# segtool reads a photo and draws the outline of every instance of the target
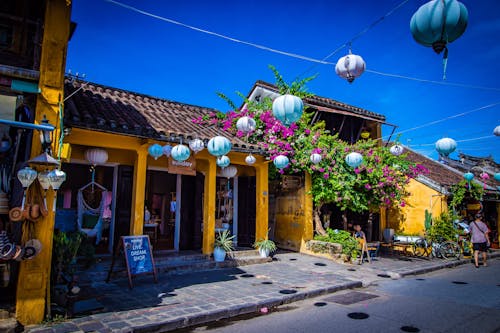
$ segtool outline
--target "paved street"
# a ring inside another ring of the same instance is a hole
[[[405,332],[401,328],[406,326],[406,332],[451,332],[500,332],[500,258],[490,261],[490,266],[476,269],[471,265],[465,265],[413,277],[408,277],[397,280],[383,280],[372,286],[354,291],[350,290],[282,306],[266,315],[257,315],[250,319],[242,320],[222,321],[194,329],[180,330],[176,332],[200,332],[209,331],[214,333],[239,332],[237,333],[271,332]],[[368,319],[350,319],[347,314],[357,312],[369,314]],[[373,299],[361,300],[367,296],[375,296]]]

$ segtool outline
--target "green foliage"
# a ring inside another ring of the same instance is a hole
[[[222,232],[218,232],[216,236],[214,246],[217,247],[221,248],[227,252],[231,252],[234,248],[233,244],[233,240],[236,236],[230,236],[230,234],[229,230],[225,230]]]
[[[424,222],[425,230],[427,231],[431,228],[432,222],[432,215],[426,208],[425,213],[425,218]]]
[[[358,252],[358,242],[349,232],[342,230],[333,229],[327,228],[327,235],[315,235],[314,240],[340,244],[342,247],[342,253],[347,255],[351,257],[356,257]]]
[[[280,94],[290,94],[301,98],[305,98],[309,97],[314,96],[314,94],[307,92],[306,84],[316,78],[318,74],[308,77],[304,78],[299,80],[299,79],[295,80],[289,84],[284,80],[282,75],[279,72],[273,65],[268,65],[269,69],[273,72],[275,79],[275,83],[278,88]]]
[[[274,241],[270,240],[267,237],[266,239],[262,239],[258,241],[256,241],[253,245],[254,248],[257,249],[267,250],[271,253],[277,250],[277,247]]]
[[[73,275],[75,268],[75,259],[82,241],[86,235],[80,232],[73,232],[69,233],[61,232],[55,232],[53,238],[52,272],[53,272],[52,278],[54,283],[61,283],[64,275]]]
[[[450,194],[451,198],[450,205],[454,210],[460,210],[461,206],[465,204],[467,199],[482,200],[483,193],[484,191],[482,186],[473,182],[468,182],[465,180],[463,180],[458,183],[452,186],[451,185]]]
[[[454,214],[445,212],[441,214],[438,218],[435,219],[432,225],[427,232],[427,236],[429,237],[431,241],[440,242],[448,240],[455,240],[457,235],[459,232],[454,226],[453,221],[458,218]]]

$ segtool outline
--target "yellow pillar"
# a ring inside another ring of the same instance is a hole
[[[269,204],[268,196],[268,163],[261,163],[255,167],[256,171],[256,226],[255,239],[258,240],[263,239],[267,236],[268,230],[268,202]]]
[[[304,201],[304,228],[301,243],[301,247],[300,251],[305,250],[305,246],[306,242],[312,239],[314,235],[313,218],[313,200],[311,192],[312,184],[312,178],[310,174],[306,172],[305,175],[305,179],[304,190],[305,194]]]
[[[144,213],[144,208],[145,192],[147,169],[148,148],[149,144],[144,144],[137,151],[137,156],[134,165],[134,181],[133,185],[132,208],[130,232],[131,235],[143,235]]]
[[[211,156],[207,161],[206,167],[204,169],[205,173],[204,186],[204,194],[203,217],[203,235],[202,250],[203,254],[208,254],[212,253],[215,239],[215,223],[216,191],[216,175],[217,167],[215,158]]]
[[[44,32],[41,52],[39,85],[41,92],[37,98],[35,122],[40,124],[44,114],[51,124],[58,127],[53,134],[52,150],[56,155],[58,147],[58,138],[60,133],[59,122],[59,103],[63,100],[64,86],[64,73],[69,30],[71,7],[63,0],[47,0],[46,5],[44,23]],[[46,307],[46,298],[49,293],[54,222],[54,214],[50,208],[48,215],[36,223],[34,235],[42,244],[42,251],[34,260],[21,261],[18,281],[16,303],[16,319],[24,325],[39,323],[43,320]],[[41,145],[38,134],[36,130],[33,136],[31,157],[41,154]],[[47,207],[52,208],[54,193],[51,189],[47,194]]]

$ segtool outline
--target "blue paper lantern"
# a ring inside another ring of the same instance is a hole
[[[465,179],[466,180],[469,182],[473,180],[474,176],[474,174],[470,172],[468,172],[463,175],[463,176]]]
[[[172,146],[167,144],[168,145],[166,145],[162,147],[163,151],[163,153],[167,158],[170,157],[171,153],[173,147]]]
[[[500,182],[500,173],[496,173],[495,172],[494,177],[495,180]]]
[[[148,147],[148,153],[156,160],[163,155],[163,148],[161,145],[157,144],[154,144]]]
[[[231,149],[232,145],[229,139],[226,138],[222,136],[217,136],[210,139],[207,145],[207,148],[210,154],[218,157],[221,156],[228,154]]]
[[[454,0],[432,0],[421,6],[415,13],[411,19],[410,24],[411,33],[416,41],[421,44],[428,47],[432,47],[437,54],[441,53],[446,47],[447,43],[451,43],[460,37],[464,32],[467,26],[468,20],[468,12],[466,7],[458,1]]]
[[[297,121],[301,118],[303,111],[303,104],[302,100],[298,97],[291,95],[288,94],[277,97],[273,102],[272,109],[274,117],[278,119],[282,123],[287,126]]]
[[[218,157],[216,163],[218,167],[224,168],[230,165],[230,161],[229,157],[224,155],[225,156],[222,156]]]
[[[281,155],[279,155],[275,157],[273,161],[274,165],[279,169],[283,169],[287,167],[289,164],[289,160],[287,156]]]
[[[354,168],[358,167],[361,164],[363,160],[363,156],[359,153],[355,152],[352,152],[348,154],[345,159],[346,163],[351,167]]]
[[[443,138],[439,140],[438,140],[435,145],[437,151],[440,155],[447,156],[456,150],[457,145],[456,141],[450,138]]]
[[[190,151],[188,147],[182,144],[181,144],[174,146],[171,151],[171,155],[173,159],[179,162],[182,162],[186,160],[190,157]]]

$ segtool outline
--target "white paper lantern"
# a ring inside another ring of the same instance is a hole
[[[94,166],[103,164],[107,162],[108,158],[108,154],[106,150],[101,148],[90,148],[92,149],[87,149],[85,152],[85,157],[88,162]]]
[[[494,135],[496,136],[500,136],[500,125],[498,126],[496,126],[493,132]]]
[[[232,178],[236,176],[237,172],[238,171],[236,167],[232,165],[230,165],[228,166],[220,169],[220,170],[218,174],[219,177],[230,178]]]
[[[397,145],[393,145],[390,149],[390,152],[392,155],[399,156],[404,152],[404,150],[403,146],[396,144]]]
[[[273,161],[274,165],[279,169],[283,169],[287,167],[289,164],[289,160],[287,156],[283,155],[279,155],[275,157]]]
[[[440,155],[447,156],[452,153],[456,149],[457,145],[456,141],[450,138],[443,138],[439,140],[438,140],[435,145],[436,149]]]
[[[250,154],[246,156],[245,161],[248,165],[252,165],[256,162],[256,158],[250,153]]]
[[[350,84],[358,77],[362,75],[365,70],[366,66],[365,62],[361,56],[350,53],[345,56],[340,58],[337,63],[335,69],[336,73],[342,78],[346,79]]]
[[[220,168],[225,168],[230,165],[230,161],[229,157],[224,155],[217,158],[216,163]]]
[[[276,98],[273,102],[272,109],[274,117],[280,121],[283,125],[287,126],[297,121],[301,118],[303,111],[303,101],[298,97],[290,94],[286,94]]]
[[[254,131],[256,128],[256,123],[254,119],[247,116],[244,116],[237,120],[236,126],[238,130],[244,133],[248,133]]]
[[[359,166],[362,162],[363,161],[363,157],[360,153],[354,152],[352,152],[346,156],[345,160],[348,165],[353,168],[355,168]]]
[[[232,145],[229,139],[226,138],[222,136],[217,136],[210,139],[207,145],[207,148],[210,154],[218,157],[221,156],[226,155],[231,149]]]
[[[190,148],[195,154],[203,150],[205,146],[203,141],[202,140],[197,138],[197,139],[192,140],[189,142],[189,146]]]
[[[322,156],[321,155],[317,153],[313,153],[312,155],[311,153],[310,160],[313,164],[317,164],[321,162],[322,158]]]

